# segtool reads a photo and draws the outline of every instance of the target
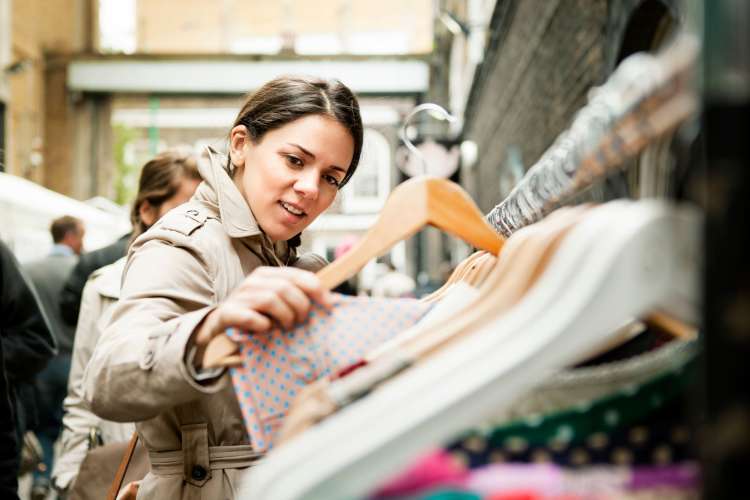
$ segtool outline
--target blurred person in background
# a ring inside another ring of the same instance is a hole
[[[385,273],[373,283],[371,294],[374,297],[406,298],[415,296],[416,284],[412,278],[405,274],[398,271],[388,257],[382,262],[386,269]]]
[[[92,354],[101,332],[101,328],[110,318],[113,306],[119,298],[122,275],[125,265],[125,256],[113,263],[94,271],[84,287],[73,352],[72,366],[64,406],[62,449],[53,472],[54,485],[58,491],[68,491],[74,483],[80,468],[89,450],[100,446],[129,440],[134,430],[133,423],[121,423],[104,420],[93,414],[82,399],[82,381],[84,370]],[[188,201],[201,181],[195,156],[167,150],[145,164],[141,171],[136,198],[131,211],[131,220],[133,228],[132,239],[137,238],[170,210]],[[121,457],[115,456],[117,462],[110,464],[112,475],[99,477],[100,487],[105,493],[111,482]],[[95,484],[78,484],[75,488],[94,488]],[[102,464],[97,464],[100,472],[105,469]]]
[[[83,288],[91,273],[104,266],[112,263],[125,255],[132,234],[128,232],[109,245],[81,255],[76,264],[68,274],[59,297],[59,309],[62,320],[71,328],[75,328],[78,318]]]
[[[332,290],[333,292],[348,295],[356,296],[358,293],[358,276],[354,276],[340,284]],[[348,252],[357,243],[358,237],[351,235],[347,235],[342,240],[334,249],[334,260],[338,259]]]
[[[32,285],[23,272],[20,265],[6,245],[0,240],[0,499],[17,499],[20,450],[26,428],[32,423],[28,421],[36,415],[35,409],[24,406],[21,400],[24,388],[30,389],[33,395],[33,379],[43,369],[56,352],[55,340]]]
[[[121,421],[133,421],[149,454],[152,469],[137,489],[138,499],[234,498],[241,470],[254,464],[260,456],[249,439],[234,391],[225,369],[203,368],[203,353],[210,340],[232,326],[261,334],[277,323],[287,328],[308,314],[312,300],[328,305],[329,296],[314,273],[327,263],[320,256],[297,254],[301,232],[331,205],[358,165],[363,141],[363,129],[356,97],[342,82],[298,77],[279,77],[267,83],[247,98],[229,133],[229,156],[210,150],[210,162],[199,164],[204,180],[191,201],[167,214],[133,243],[125,267],[120,298],[88,364],[83,381],[84,398],[99,417]]]
[[[31,498],[35,500],[45,498],[50,488],[50,475],[53,463],[54,451],[54,444],[60,433],[62,422],[62,403],[65,396],[75,330],[62,320],[58,306],[63,285],[82,251],[85,232],[84,222],[77,218],[66,215],[53,220],[50,229],[53,241],[53,248],[47,257],[27,263],[24,267],[38,294],[42,308],[47,318],[58,347],[58,353],[38,376],[34,384],[36,389],[37,424],[33,429],[42,447],[43,465],[34,471]]]

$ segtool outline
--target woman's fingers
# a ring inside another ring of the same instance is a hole
[[[141,481],[134,481],[129,483],[119,491],[117,495],[116,500],[134,500],[136,499],[139,487]]]
[[[263,291],[254,293],[251,297],[248,304],[249,307],[272,318],[284,328],[290,328],[295,322],[296,315],[294,309],[275,291],[267,289]]]
[[[330,307],[332,303],[330,292],[324,289],[317,276],[310,272],[293,268],[261,267],[252,272],[239,286],[235,291],[204,319],[197,331],[195,342],[201,349],[195,359],[196,366],[201,367],[204,350],[214,336],[222,334],[227,328],[234,327],[253,332],[262,333],[271,329],[275,322],[288,330],[296,323],[304,320],[309,312],[312,299],[325,307]]]
[[[278,301],[282,301],[291,308],[294,315],[293,323],[302,321],[306,318],[311,306],[311,301],[307,294],[298,286],[293,281],[282,279],[269,279],[268,289],[273,291],[276,295]],[[287,324],[287,327],[292,326]]]
[[[311,307],[311,301],[314,300],[326,307],[330,306],[330,293],[323,288],[317,276],[310,272],[293,268],[260,267],[251,273],[232,295],[218,307],[216,320],[211,327],[211,336],[219,334],[229,327],[235,327],[256,332],[264,332],[270,329],[275,322],[287,329],[305,319]]]
[[[260,277],[277,278],[289,280],[304,292],[309,297],[325,306],[330,306],[330,293],[325,289],[317,276],[312,272],[290,267],[262,267],[257,270],[251,277],[256,274]]]
[[[222,316],[221,321],[222,326],[219,328],[219,332],[223,331],[226,327],[231,326],[250,331],[257,332],[264,332],[270,330],[273,324],[269,317],[255,310],[246,307],[228,306],[221,310]]]

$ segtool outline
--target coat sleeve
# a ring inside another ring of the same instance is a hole
[[[87,255],[83,255],[79,260],[72,270],[61,291],[60,300],[60,313],[63,320],[69,325],[73,325],[77,324],[79,313],[79,309],[82,298],[82,291],[92,269]]]
[[[4,244],[0,243],[0,334],[2,338],[6,372],[15,380],[29,380],[44,368],[48,362],[56,353],[56,343],[50,329],[48,321],[41,308],[34,288],[21,269],[20,265],[11,252]]]
[[[205,394],[219,392],[227,382],[225,377],[218,377],[206,383],[198,383],[189,374],[184,360],[187,346],[195,329],[216,304],[211,268],[217,263],[210,263],[188,238],[172,241],[153,237],[133,247],[125,271],[120,299],[116,305],[109,323],[104,330],[83,376],[83,397],[96,415],[109,420],[135,422],[152,418],[172,407],[190,402]]]
[[[83,291],[79,317],[76,332],[68,384],[68,393],[63,403],[64,411],[61,455],[55,462],[54,476],[56,486],[63,489],[67,488],[78,474],[81,464],[87,453],[89,432],[91,428],[99,427],[101,419],[91,412],[83,397],[83,376],[85,368],[92,355],[99,336],[99,319],[108,304],[111,308],[111,299],[104,299],[97,291],[92,280],[89,280]]]

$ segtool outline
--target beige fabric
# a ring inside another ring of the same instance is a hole
[[[117,476],[122,461],[130,447],[130,440],[106,444],[95,448],[88,453],[81,464],[76,477],[68,490],[65,500],[102,500],[108,498],[108,494]],[[131,482],[140,480],[150,471],[149,455],[139,439],[136,444],[124,475],[121,484],[126,485]]]
[[[249,445],[240,410],[226,374],[200,384],[189,376],[184,360],[193,331],[218,302],[222,301],[253,269],[263,265],[281,266],[287,264],[315,271],[326,263],[322,258],[311,255],[299,260],[284,242],[273,244],[257,225],[245,201],[223,168],[227,159],[210,149],[210,161],[200,167],[204,180],[191,201],[171,211],[135,241],[130,249],[123,279],[121,296],[84,375],[84,395],[94,412],[104,418],[121,421],[135,421],[138,432],[150,454],[182,450],[185,461],[182,475],[164,475],[153,469],[140,486],[138,499],[234,498],[238,469],[228,468],[213,470],[205,465],[210,447]],[[204,480],[193,476],[191,471],[198,465],[212,473]],[[205,440],[196,438],[196,429],[205,427]]]
[[[75,478],[87,453],[89,433],[92,428],[99,428],[103,443],[128,442],[135,428],[132,423],[121,423],[104,420],[93,414],[84,400],[82,383],[84,370],[90,359],[103,328],[108,323],[114,305],[119,297],[122,275],[125,265],[125,257],[115,262],[92,273],[83,291],[79,318],[76,330],[68,387],[68,394],[63,403],[65,414],[63,420],[62,446],[61,455],[55,462],[53,476],[56,486],[62,489],[67,489]],[[119,464],[119,457],[115,467]]]

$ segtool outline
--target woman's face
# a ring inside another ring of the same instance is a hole
[[[340,184],[345,177],[354,153],[354,142],[349,131],[337,121],[322,115],[308,115],[266,133],[257,144],[252,142],[244,126],[237,126],[232,130],[230,143],[233,162],[236,168],[235,182],[250,208],[259,226],[274,241],[287,240],[299,233],[315,220],[335,199]]]

